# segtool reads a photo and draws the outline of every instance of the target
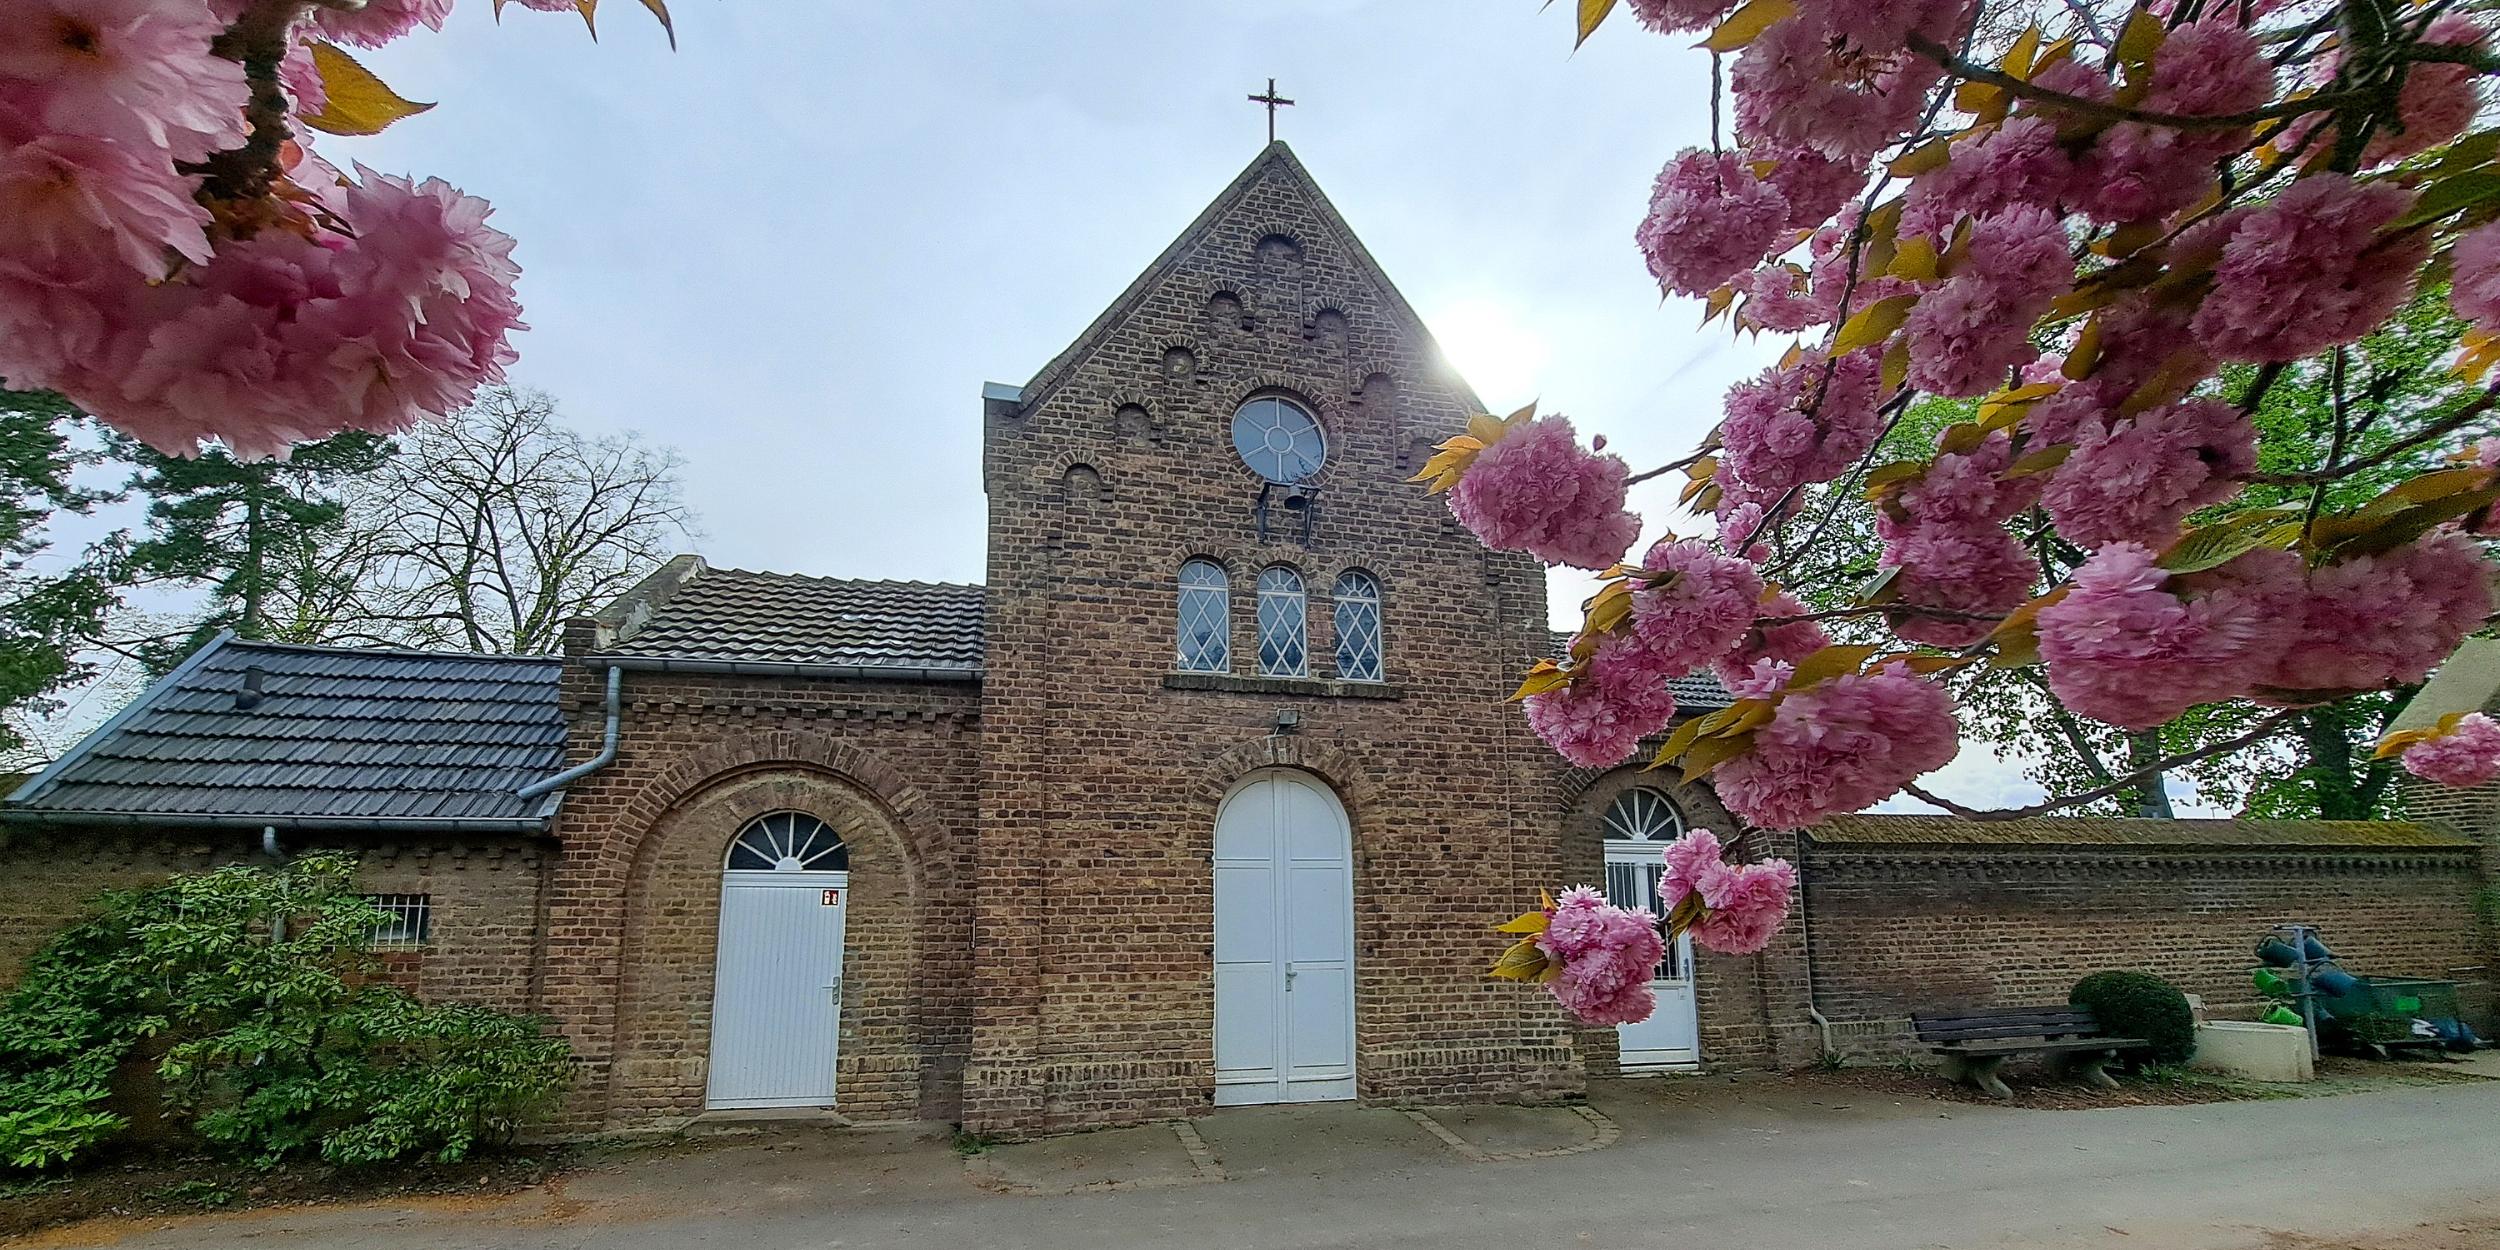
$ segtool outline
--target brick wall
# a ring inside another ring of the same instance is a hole
[[[2251,948],[2266,928],[2291,921],[2315,924],[2353,972],[2489,981],[2489,938],[2476,919],[2473,900],[2482,883],[2473,849],[2109,847],[1835,846],[1808,843],[1805,868],[1817,997],[1849,1048],[1888,1048],[1911,1011],[1944,1006],[2063,1002],[2073,983],[2088,971],[2139,968],[2163,975],[2225,1015],[2254,1012]],[[2474,1010],[2489,1014],[2486,985],[2468,993]]]
[[[1511,913],[1559,872],[1549,764],[1504,696],[1546,640],[1543,575],[1530,560],[1486,552],[1405,479],[1474,406],[1421,329],[1281,149],[1271,149],[1112,312],[1028,387],[1023,406],[990,415],[983,463],[989,498],[989,666],[983,694],[977,988],[966,1122],[984,1132],[1026,1132],[1203,1112],[1212,1105],[1212,824],[1226,789],[1260,766],[1298,767],[1331,786],[1349,814],[1356,848],[1357,1087],[1368,1100],[1496,1098],[1577,1088],[1580,1068],[1558,1019],[1532,996],[1483,977],[1495,936],[1466,934],[1459,919]],[[1287,513],[1263,543],[1252,520],[1259,484],[1230,448],[1229,421],[1245,400],[1281,394],[1316,413],[1330,444],[1308,541]],[[1232,581],[1233,680],[1174,679],[1176,570],[1191,556],[1220,561]],[[1330,587],[1345,568],[1368,570],[1383,585],[1387,686],[1353,693],[1333,683]],[[1298,569],[1308,589],[1311,681],[1256,681],[1253,584],[1271,563]],[[1276,733],[1285,711],[1299,716],[1298,733]]]
[[[374,893],[427,894],[432,908],[432,939],[420,947],[392,949],[387,958],[392,977],[431,1001],[460,1001],[518,1011],[531,1009],[536,892],[545,846],[535,838],[436,838],[401,841],[304,835],[284,839],[288,852],[337,849],[359,856],[361,885]],[[30,955],[61,928],[90,914],[90,901],[102,890],[153,885],[174,874],[262,860],[256,831],[134,831],[16,826],[0,834],[0,986],[14,982]]]
[[[792,809],[823,819],[843,835],[852,855],[835,1102],[858,1122],[956,1119],[970,1032],[970,852],[979,740],[978,688],[970,685],[627,672],[618,761],[571,787],[555,827],[563,848],[550,873],[543,1001],[585,1059],[585,1079],[559,1127],[578,1130],[669,1124],[703,1110],[721,874],[727,847],[750,818]],[[577,665],[566,674],[577,760],[597,750],[604,672]],[[567,644],[577,654],[596,644],[584,622]]]

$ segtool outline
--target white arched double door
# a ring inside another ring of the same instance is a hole
[[[834,1105],[845,926],[849,886],[847,846],[825,822],[803,813],[778,811],[750,822],[731,845],[723,870],[706,1105],[716,1110]]]
[[[1215,1027],[1216,1103],[1226,1105],[1345,1100],[1355,1097],[1354,1043],[1353,874],[1350,827],[1336,797],[1312,777],[1283,769],[1255,773],[1232,791],[1218,811],[1214,840],[1215,902]]]

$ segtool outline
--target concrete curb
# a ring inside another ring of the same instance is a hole
[[[1422,1110],[1405,1108],[1403,1113],[1459,1156],[1475,1163],[1493,1163],[1526,1159],[1561,1157],[1589,1153],[1612,1146],[1620,1140],[1621,1128],[1617,1123],[1592,1107],[1582,1104],[1567,1108],[1591,1125],[1590,1139],[1571,1146],[1528,1151],[1488,1151],[1467,1140]]]

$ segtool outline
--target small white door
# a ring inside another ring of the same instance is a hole
[[[845,917],[849,900],[847,857],[828,828],[804,815],[780,813],[760,819],[733,847],[722,887],[706,1106],[717,1110],[834,1105]],[[813,870],[805,865],[842,864],[844,871]]]
[[[1256,774],[1232,793],[1219,810],[1215,834],[1215,1056],[1217,1105],[1347,1100],[1355,1096],[1351,829],[1335,796],[1309,777],[1281,770]]]
[[[1605,822],[1605,891],[1612,905],[1663,915],[1657,887],[1663,874],[1663,846],[1682,832],[1681,816],[1663,793],[1643,788],[1626,791],[1609,810]],[[1670,946],[1650,984],[1658,1005],[1646,1021],[1618,1026],[1619,1066],[1628,1071],[1695,1067],[1700,1061],[1691,940],[1685,935]]]

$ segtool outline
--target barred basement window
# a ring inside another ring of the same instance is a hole
[[[422,945],[430,939],[431,925],[430,896],[425,894],[378,894],[364,896],[389,917],[374,931],[374,943],[384,946],[409,946]]]

